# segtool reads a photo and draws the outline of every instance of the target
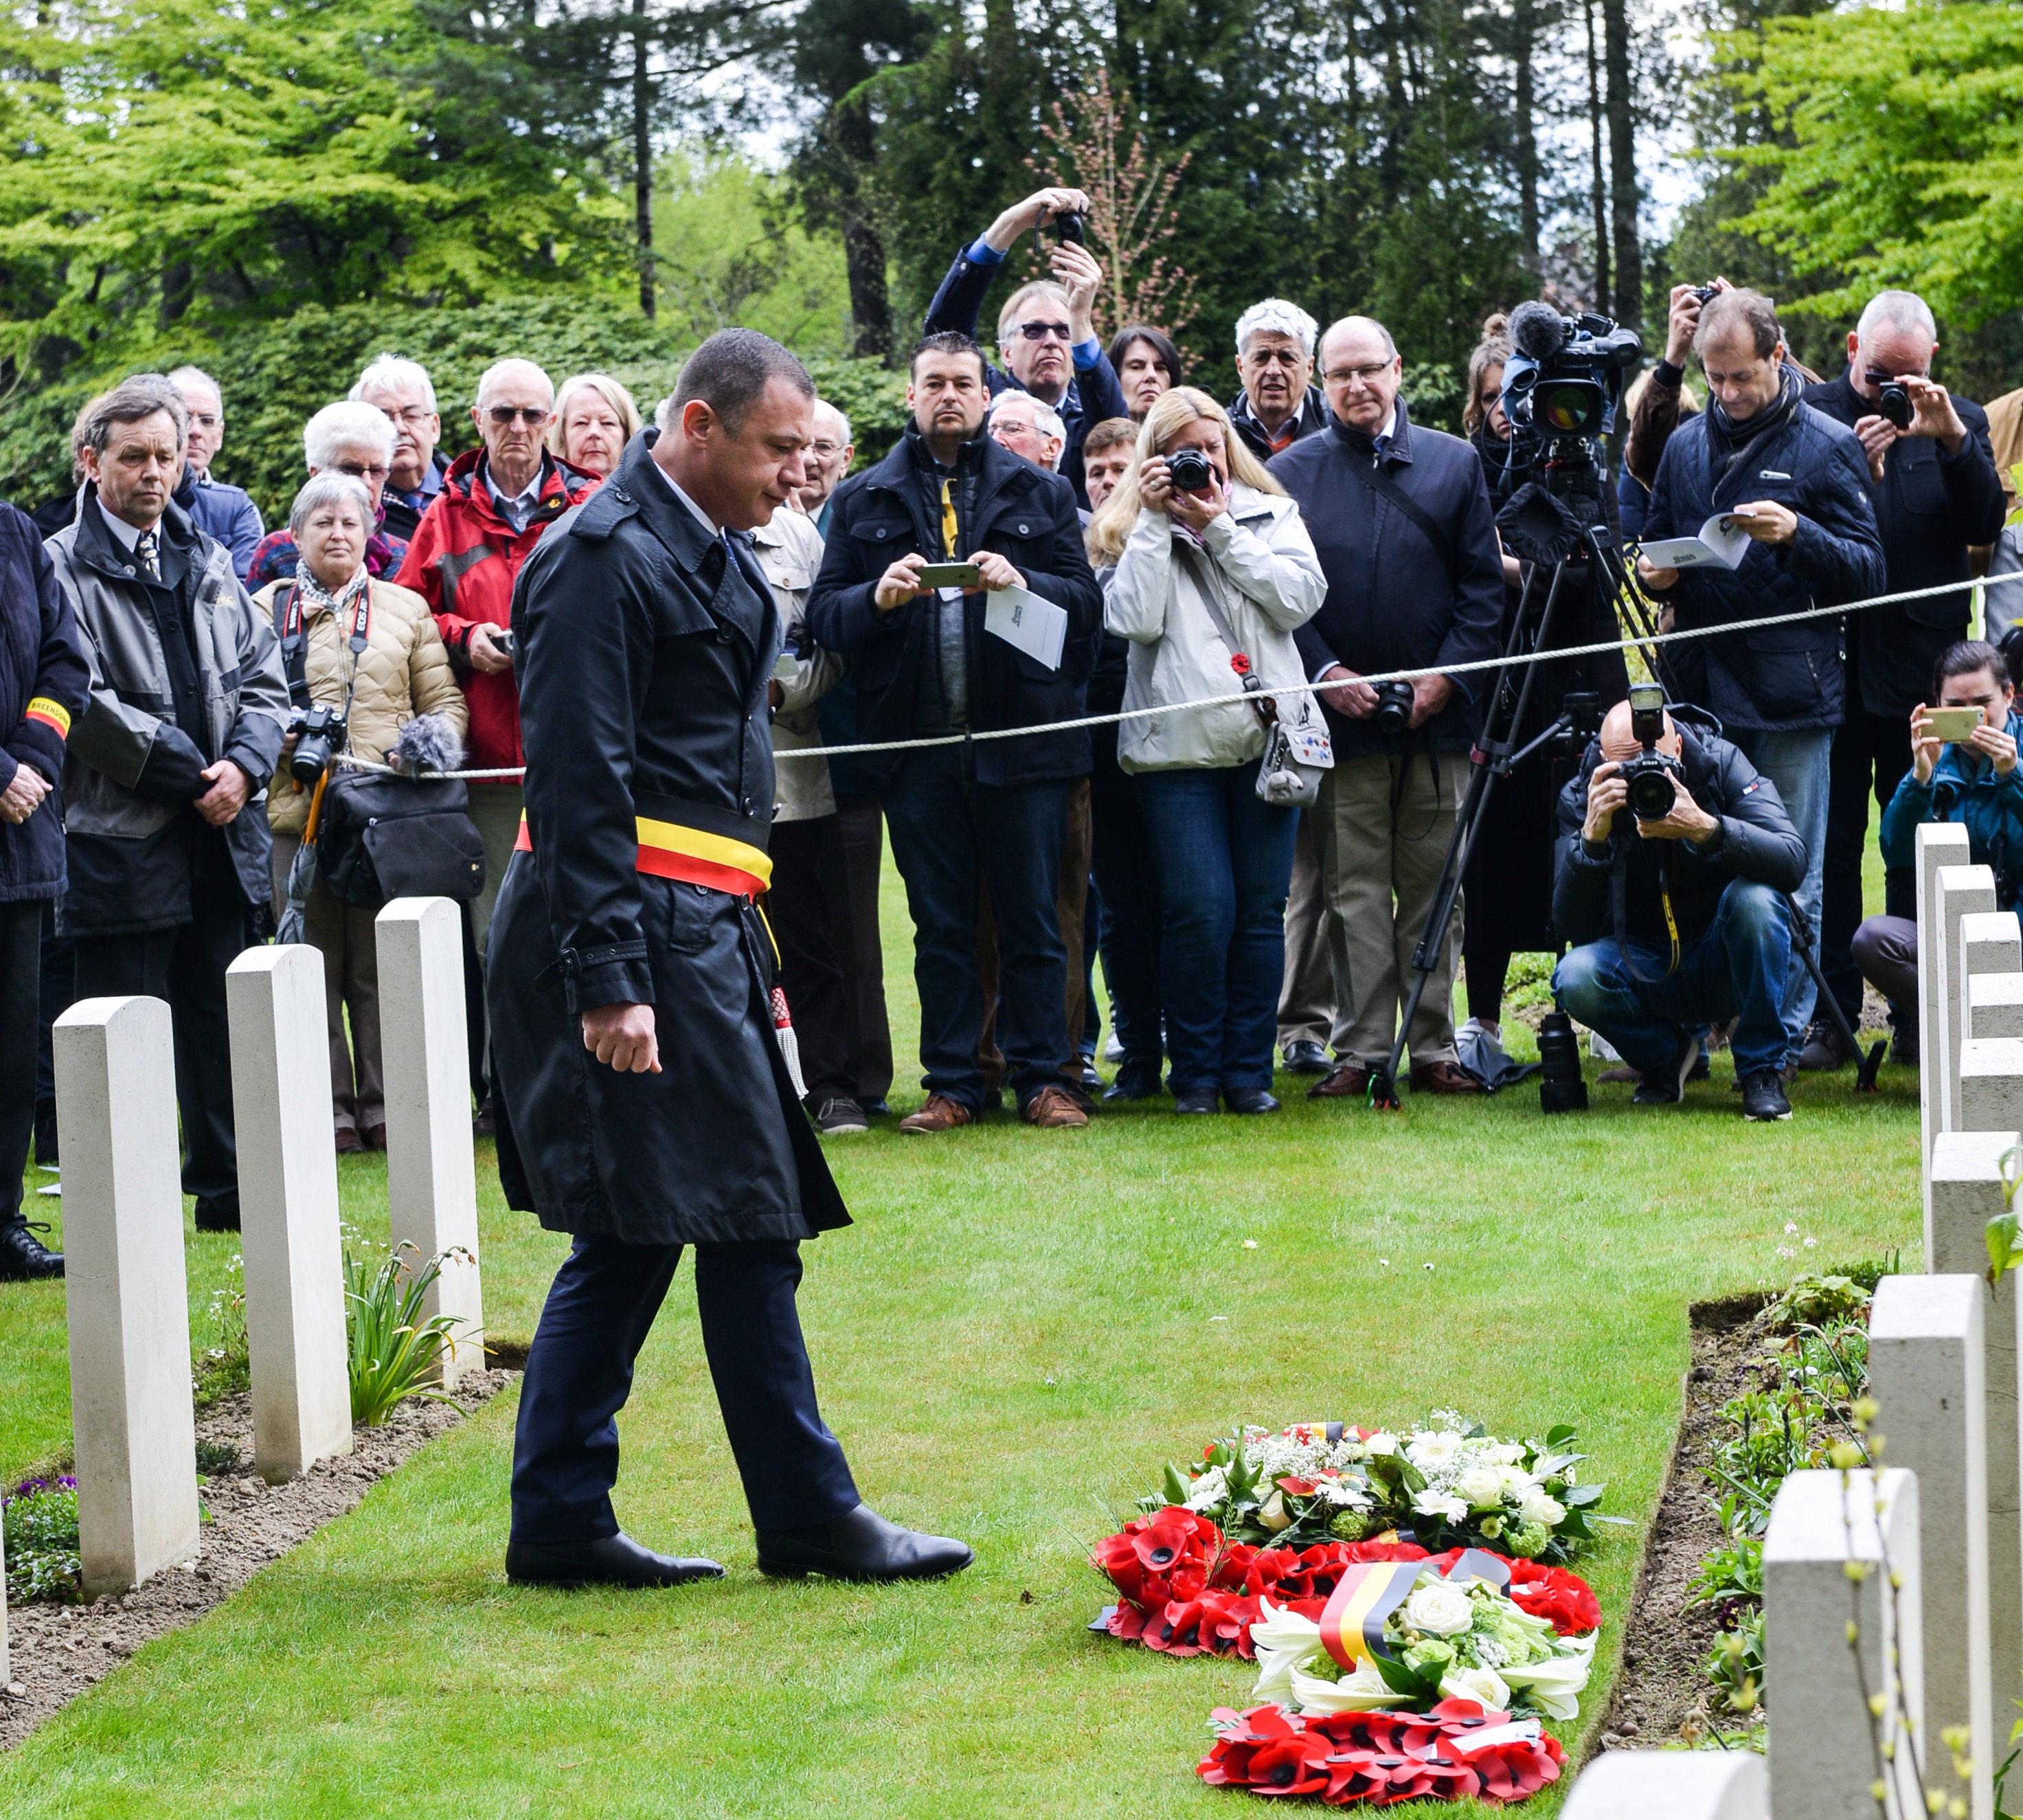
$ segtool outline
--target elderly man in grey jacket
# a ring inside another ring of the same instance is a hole
[[[231,554],[173,503],[187,430],[185,401],[166,378],[143,374],[126,379],[90,407],[78,438],[85,477],[75,521],[45,545],[86,645],[90,671],[89,704],[71,731],[63,778],[69,880],[62,925],[76,937],[79,996],[144,994],[167,1000],[174,1014],[177,1084],[186,1152],[183,1190],[196,1196],[199,1229],[236,1229],[240,1224],[225,979],[226,968],[252,939],[270,897],[269,825],[255,805],[277,763],[289,709],[277,640],[235,574]]]

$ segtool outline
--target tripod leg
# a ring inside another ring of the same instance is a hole
[[[1785,899],[1791,915],[1793,943],[1816,986],[1818,1002],[1826,1005],[1831,1019],[1848,1047],[1857,1059],[1857,1091],[1865,1093],[1876,1092],[1877,1075],[1887,1046],[1886,1041],[1879,1041],[1864,1055],[1857,1032],[1839,1002],[1829,987],[1816,955],[1810,922],[1794,897],[1787,893]]]

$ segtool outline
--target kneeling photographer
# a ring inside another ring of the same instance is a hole
[[[1787,1042],[1780,1003],[1792,950],[1787,895],[1804,881],[1806,848],[1774,785],[1725,739],[1674,723],[1655,685],[1641,684],[1611,712],[1560,799],[1553,921],[1573,948],[1557,966],[1553,984],[1558,1008],[1601,1034],[1642,1076],[1636,1104],[1679,1104],[1706,1025],[1734,1018],[1731,1043],[1747,1117],[1766,1121],[1790,1117],[1781,1073]]]
[[[302,939],[324,954],[335,1141],[340,1152],[384,1148],[386,1115],[382,1082],[375,921],[377,910],[339,897],[322,866],[309,880],[295,864],[315,815],[326,840],[331,833],[337,756],[348,750],[377,762],[448,770],[460,762],[467,712],[434,620],[420,595],[369,575],[364,558],[375,512],[368,489],[353,477],[331,471],[313,476],[295,497],[289,525],[301,558],[297,575],[269,584],[254,601],[273,621],[294,707],[269,797],[277,918],[300,899]],[[379,780],[354,772],[353,782],[385,791]],[[433,786],[462,797],[463,785]],[[474,829],[466,844],[479,852]]]

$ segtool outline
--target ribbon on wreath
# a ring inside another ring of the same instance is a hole
[[[1325,1606],[1319,1623],[1322,1640],[1330,1657],[1344,1672],[1353,1672],[1359,1661],[1374,1666],[1379,1660],[1397,1662],[1397,1654],[1385,1640],[1386,1620],[1403,1605],[1427,1564],[1422,1560],[1354,1564],[1346,1569]],[[1505,1561],[1482,1549],[1463,1550],[1447,1569],[1443,1577],[1462,1584],[1480,1578],[1507,1592],[1512,1576]]]

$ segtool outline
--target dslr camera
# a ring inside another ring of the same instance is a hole
[[[1679,762],[1656,751],[1657,742],[1664,735],[1664,690],[1656,683],[1637,683],[1629,689],[1632,731],[1641,749],[1637,756],[1621,766],[1619,774],[1626,785],[1629,805],[1637,818],[1644,821],[1659,821],[1671,812],[1684,775]]]
[[[1192,493],[1208,489],[1215,482],[1214,469],[1205,455],[1197,448],[1183,447],[1165,457],[1169,475],[1175,490]]]
[[[1637,334],[1602,315],[1586,312],[1569,318],[1542,302],[1526,302],[1513,312],[1509,331],[1512,353],[1504,368],[1502,405],[1513,427],[1558,444],[1575,440],[1592,442],[1612,430],[1626,374],[1641,363],[1641,343]]]
[[[1908,432],[1915,417],[1915,407],[1907,386],[1893,375],[1873,368],[1865,372],[1866,383],[1877,389],[1876,412],[1900,432]]]
[[[313,785],[327,769],[334,752],[342,749],[347,740],[347,724],[344,716],[336,709],[320,705],[305,709],[297,709],[291,718],[290,730],[297,734],[297,742],[288,766],[291,777],[305,787]]]

